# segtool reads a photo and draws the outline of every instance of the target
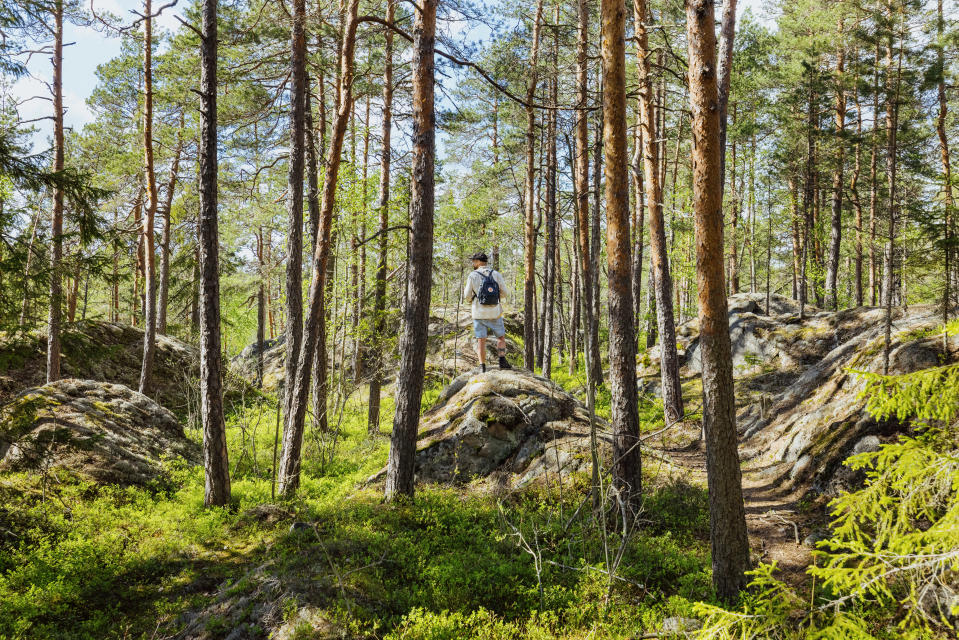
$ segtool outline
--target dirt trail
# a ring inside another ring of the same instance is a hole
[[[788,464],[743,469],[743,487],[747,526],[753,560],[769,564],[775,562],[780,570],[778,577],[794,587],[804,585],[809,578],[805,570],[812,562],[812,549],[803,544],[808,535],[823,527],[823,518],[818,509],[801,509],[802,490],[782,489],[775,480],[789,468]],[[695,436],[684,445],[653,449],[679,467],[688,471],[692,481],[706,485],[706,467],[705,450]]]

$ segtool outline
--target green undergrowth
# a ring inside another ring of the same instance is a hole
[[[306,429],[301,486],[296,498],[285,502],[271,495],[275,443],[279,447],[275,401],[257,396],[234,408],[227,421],[233,498],[231,509],[204,509],[202,470],[170,465],[171,482],[148,488],[95,487],[61,475],[5,474],[0,481],[0,638],[148,638],[169,636],[184,628],[186,612],[203,611],[224,590],[257,598],[252,569],[263,565],[288,594],[283,604],[288,620],[308,605],[346,637],[389,638],[624,638],[655,630],[664,616],[690,614],[693,602],[713,600],[709,572],[707,507],[704,489],[674,479],[649,477],[641,529],[631,533],[610,581],[607,562],[614,562],[621,543],[616,510],[609,510],[607,538],[586,503],[589,483],[581,476],[561,491],[535,486],[506,498],[466,488],[419,487],[414,503],[383,503],[381,481],[366,482],[386,464],[393,405],[385,396],[380,436],[368,437],[366,423],[367,401],[364,388],[329,416],[337,435]],[[220,615],[206,622],[209,638],[225,638],[231,630]],[[256,517],[253,506],[276,503],[275,518]],[[428,407],[441,389],[428,388],[422,404]],[[309,528],[291,531],[293,521],[306,522]],[[656,408],[646,407],[652,423]]]
[[[808,593],[799,593],[778,579],[773,566],[761,565],[752,574],[753,580],[740,609],[725,609],[701,603],[694,608],[707,622],[701,637],[722,639],[745,638],[816,639],[955,638],[959,630],[959,401],[959,365],[950,365],[894,376],[852,372],[866,380],[862,394],[867,410],[878,420],[897,420],[910,428],[908,433],[874,451],[851,456],[845,464],[866,474],[864,487],[841,495],[830,502],[831,534],[818,544],[813,565],[808,568],[812,586]]]

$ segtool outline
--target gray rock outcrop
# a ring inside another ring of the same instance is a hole
[[[164,460],[174,458],[197,464],[200,459],[200,447],[188,438],[172,413],[145,396],[122,385],[75,379],[64,379],[24,392],[0,410],[0,468],[11,470],[35,470],[64,469],[93,482],[126,485],[144,485],[159,479],[164,473]]]
[[[434,406],[422,418],[416,456],[416,477],[419,482],[460,483],[490,479],[497,487],[518,488],[536,481],[555,482],[575,472],[589,469],[589,416],[582,404],[554,383],[521,369],[466,373],[458,377],[442,392]],[[604,421],[597,420],[597,430],[602,448],[607,448],[608,427]]]

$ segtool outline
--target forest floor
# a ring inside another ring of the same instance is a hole
[[[781,484],[770,480],[789,468],[788,464],[754,467],[747,465],[743,468],[743,493],[751,551],[754,562],[775,563],[781,572],[776,576],[798,591],[808,586],[810,577],[806,571],[812,562],[812,549],[817,532],[826,527],[824,513],[807,498],[805,489],[798,488],[783,488]],[[697,434],[689,433],[687,444],[662,447],[651,449],[665,456],[675,465],[689,471],[690,481],[705,488],[707,483],[705,450]]]

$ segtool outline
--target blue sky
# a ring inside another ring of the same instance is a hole
[[[92,114],[86,104],[86,99],[92,92],[97,82],[95,73],[97,66],[118,55],[120,51],[119,39],[92,28],[67,25],[64,42],[69,44],[65,51],[64,80],[65,126],[78,129],[92,120]],[[28,65],[31,75],[16,82],[12,89],[13,96],[23,102],[20,108],[21,118],[27,120],[49,116],[51,107],[48,99],[36,99],[35,96],[48,97],[49,93],[46,84],[51,76],[51,64],[48,56],[34,56]],[[92,0],[96,12],[109,12],[122,17],[127,23],[134,19],[131,9],[142,7],[142,0]],[[34,124],[40,129],[34,140],[35,147],[38,151],[48,146],[52,126],[49,120],[42,120]],[[762,20],[770,3],[762,0],[739,0],[739,14],[748,7]],[[179,25],[173,14],[182,13],[183,7],[178,6],[167,10],[157,21],[157,27],[175,30]],[[467,41],[476,39],[480,35],[452,27]],[[189,0],[180,0],[179,5],[187,5]],[[89,0],[82,0],[85,6],[89,6]]]

